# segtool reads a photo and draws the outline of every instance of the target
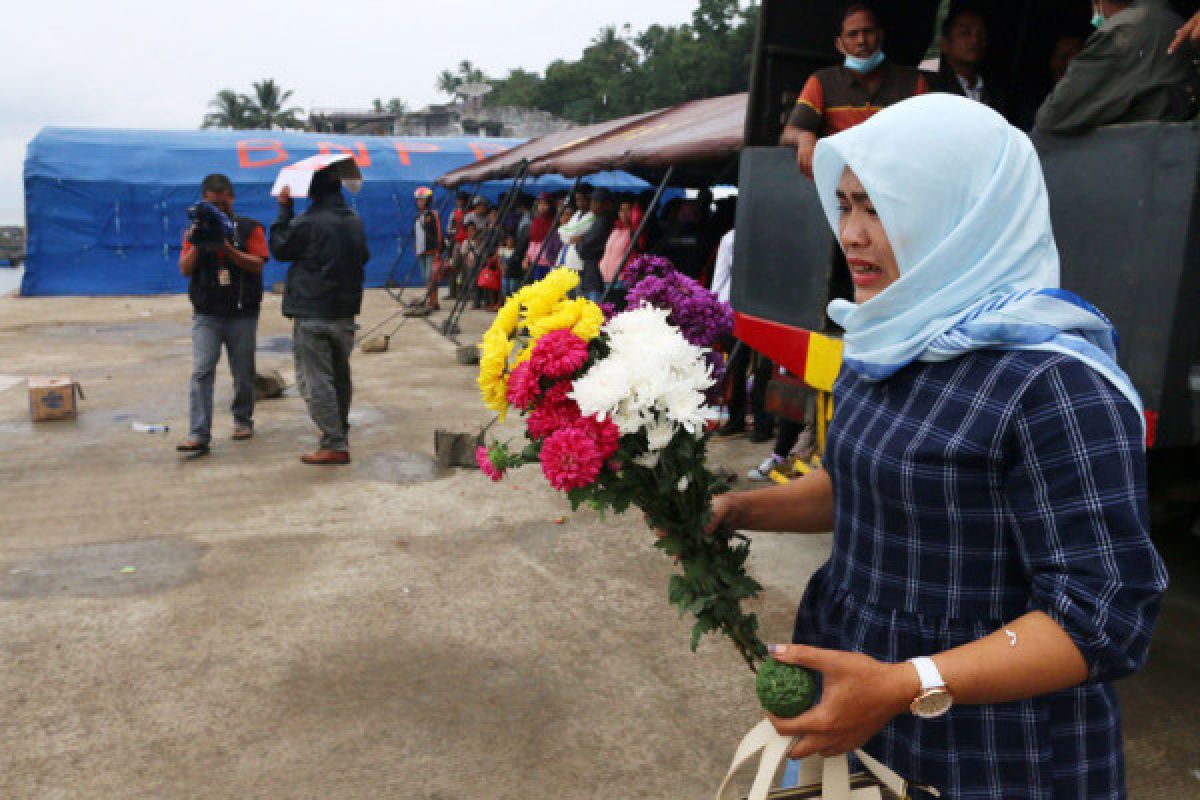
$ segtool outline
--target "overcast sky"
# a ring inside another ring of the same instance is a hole
[[[3,55],[0,82],[0,224],[23,223],[22,168],[26,145],[43,126],[126,128],[198,128],[212,95],[224,87],[248,92],[253,81],[270,77],[294,93],[291,103],[303,107],[366,108],[374,98],[402,97],[412,109],[448,99],[434,89],[436,74],[466,58],[497,78],[516,66],[541,72],[555,58],[575,59],[602,25],[629,23],[637,32],[654,23],[677,24],[688,20],[696,0],[606,0],[590,3],[567,0],[341,0],[335,3],[306,0],[118,0],[109,4],[89,0],[26,0],[5,4],[0,19],[0,51]]]

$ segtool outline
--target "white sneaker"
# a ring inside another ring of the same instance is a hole
[[[765,459],[761,464],[747,472],[748,480],[761,482],[769,480],[771,471],[781,462],[773,453]]]

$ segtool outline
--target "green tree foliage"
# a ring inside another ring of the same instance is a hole
[[[205,128],[257,129],[290,128],[304,128],[303,110],[298,107],[284,108],[293,92],[283,90],[272,78],[252,83],[253,94],[249,95],[229,89],[220,90],[208,106],[214,110],[205,116],[201,125]]]
[[[402,99],[398,97],[394,97],[385,102],[380,98],[374,98],[372,106],[372,110],[378,113],[387,113],[399,115],[407,112],[408,108],[407,103]]]
[[[537,108],[582,123],[601,121],[693,100],[743,91],[748,87],[751,53],[759,6],[732,0],[699,0],[690,23],[678,26],[653,25],[636,34],[627,26],[602,28],[586,47],[577,61],[557,60],[547,66],[543,75],[513,68],[504,79],[490,79],[468,61],[461,62],[457,71],[444,70],[438,78],[438,88],[449,93],[462,82],[480,82],[489,82],[494,90],[485,97],[488,106],[510,105]]]
[[[284,108],[293,93],[291,90],[284,91],[272,78],[253,83],[254,94],[251,98],[250,118],[255,122],[254,127],[262,129],[285,128],[300,129],[304,127],[303,110],[298,107]]]
[[[455,95],[459,87],[464,84],[475,83],[481,83],[489,81],[486,74],[469,60],[462,60],[455,70],[444,69],[439,75],[435,85],[438,90],[446,94]]]
[[[209,128],[249,129],[254,127],[249,112],[251,101],[246,95],[238,93],[231,89],[220,90],[208,106],[214,110],[204,116],[202,127]]]

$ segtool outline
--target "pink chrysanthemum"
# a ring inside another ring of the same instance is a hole
[[[532,370],[529,362],[522,362],[515,367],[510,374],[507,387],[506,394],[509,403],[513,406],[523,410],[533,405],[540,387],[537,376]]]
[[[537,341],[532,352],[530,362],[536,375],[554,378],[568,376],[580,369],[586,362],[588,354],[588,343],[568,330],[564,329],[546,333]]]
[[[565,397],[559,398],[551,398],[549,389],[539,405],[529,414],[526,421],[528,434],[531,438],[539,440],[547,438],[557,431],[572,426],[581,419],[581,413],[575,401]]]
[[[573,381],[567,380],[561,380],[554,383],[544,391],[542,398],[542,403],[561,403],[568,400],[568,395],[573,387]]]
[[[616,425],[609,419],[601,420],[594,416],[580,417],[575,426],[591,437],[596,444],[604,459],[608,458],[617,452],[619,446],[620,432]]]
[[[586,432],[574,427],[569,427],[557,431],[547,438],[542,447],[540,457],[544,474],[552,486],[561,491],[566,491],[591,485],[599,474],[605,460],[596,443]]]
[[[499,482],[504,476],[504,470],[496,467],[491,460],[488,448],[480,444],[476,451],[476,460],[478,465],[482,472],[494,482]]]

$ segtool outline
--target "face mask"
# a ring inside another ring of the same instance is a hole
[[[1091,19],[1091,23],[1094,28],[1099,29],[1106,23],[1106,16],[1100,12],[1100,10],[1094,7],[1094,13]]]
[[[872,55],[865,58],[861,58],[849,55],[845,56],[844,63],[845,67],[853,71],[864,74],[872,71],[876,68],[884,61],[885,57],[882,50],[878,50]]]

